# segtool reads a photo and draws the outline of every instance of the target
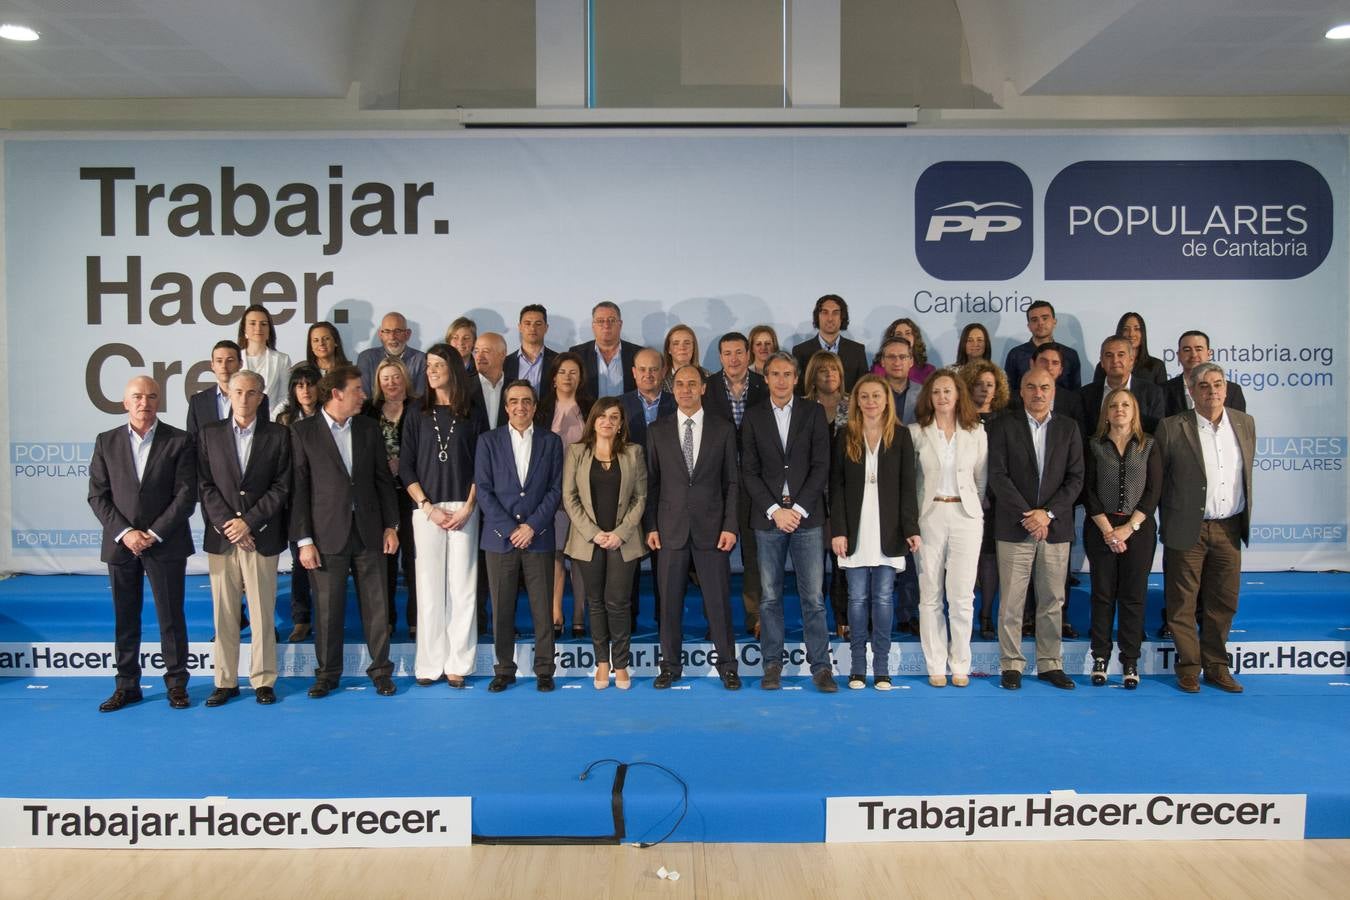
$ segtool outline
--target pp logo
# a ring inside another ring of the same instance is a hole
[[[1028,176],[1018,167],[1008,162],[951,162],[934,163],[920,175],[915,188],[915,251],[918,262],[930,276],[949,281],[1006,280],[1017,276],[1030,264],[1034,243],[1032,188]]]

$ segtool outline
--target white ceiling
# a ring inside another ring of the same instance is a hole
[[[42,40],[28,45],[0,40],[0,98],[341,98],[358,82],[370,107],[398,108],[400,86],[426,55],[408,53],[419,7],[447,0],[0,0],[0,20],[25,23],[42,31]],[[943,0],[949,18],[954,5],[964,29],[970,85],[995,98],[1019,95],[1172,97],[1193,96],[1350,95],[1350,42],[1327,42],[1322,36],[1330,25],[1350,21],[1350,0]],[[922,8],[936,5],[912,1],[915,28],[924,28]]]

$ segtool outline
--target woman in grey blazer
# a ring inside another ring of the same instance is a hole
[[[628,442],[626,425],[620,397],[598,399],[591,408],[580,440],[565,449],[562,501],[571,523],[565,551],[581,569],[597,662],[594,683],[597,689],[607,688],[612,664],[617,688],[630,689],[631,590],[636,569],[645,551],[641,526],[647,491],[647,465],[640,446]]]

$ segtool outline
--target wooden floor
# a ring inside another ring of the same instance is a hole
[[[644,850],[625,847],[474,847],[466,849],[398,850],[248,851],[0,850],[0,898],[49,898],[231,897],[323,898],[443,897],[464,898],[752,898],[1059,897],[1217,898],[1342,898],[1350,896],[1350,841],[1234,842],[1116,842],[842,845],[806,844],[672,844]],[[680,874],[678,882],[659,879],[655,871],[663,866]]]

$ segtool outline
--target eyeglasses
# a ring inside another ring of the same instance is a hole
[[[612,326],[620,324],[621,320],[614,317],[608,318],[597,318],[593,319],[593,324],[604,326]]]
[[[904,354],[906,355],[888,354],[883,355],[882,359],[889,361],[908,361],[913,359],[912,355]]]

